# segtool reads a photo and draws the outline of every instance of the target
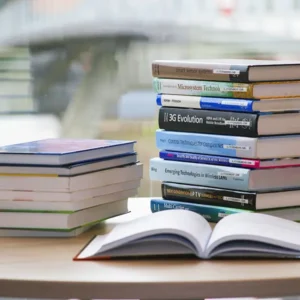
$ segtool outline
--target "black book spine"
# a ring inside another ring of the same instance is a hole
[[[230,135],[249,137],[257,137],[258,135],[257,126],[259,115],[255,114],[224,111],[203,110],[197,109],[178,108],[168,107],[161,107],[159,111],[159,128],[172,131],[177,131],[199,133]]]
[[[209,205],[228,207],[241,209],[252,210],[256,210],[256,194],[252,193],[232,191],[228,190],[216,189],[208,187],[195,186],[175,184],[169,183],[162,183],[161,188],[163,198],[168,200],[172,200],[191,203],[195,203]]]

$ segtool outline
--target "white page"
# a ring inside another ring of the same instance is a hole
[[[295,222],[268,215],[257,213],[238,213],[226,217],[219,222],[215,227],[207,246],[206,253],[208,257],[213,248],[225,242],[235,240],[249,240],[267,243],[300,251],[300,224]]]
[[[190,240],[195,246],[199,255],[203,252],[209,239],[211,232],[210,224],[200,215],[194,212],[192,212],[187,210],[175,209],[173,210],[169,210],[157,212],[128,222],[117,225],[109,234],[107,234],[98,252],[106,251],[108,250],[126,243],[140,238],[157,234],[177,234]]]

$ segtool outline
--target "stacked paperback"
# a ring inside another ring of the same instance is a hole
[[[157,104],[159,108],[159,128],[156,133],[156,145],[159,150],[159,157],[150,159],[150,180],[161,182],[162,198],[151,199],[151,208],[153,212],[172,209],[183,209],[195,211],[211,222],[217,222],[225,216],[241,212],[258,212],[300,222],[300,62],[271,61],[259,60],[220,59],[218,60],[192,60],[180,61],[157,60],[152,63],[153,86],[157,94]]]
[[[38,236],[45,237],[50,236],[61,237],[76,236],[105,220],[128,212],[128,198],[137,195],[143,171],[142,164],[138,161],[137,154],[134,150],[135,141],[77,139],[58,139],[54,138],[4,146],[0,147],[0,236]]]

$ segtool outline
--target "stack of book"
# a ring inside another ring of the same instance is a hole
[[[4,146],[0,147],[0,236],[51,236],[60,237],[76,236],[106,219],[128,213],[128,198],[136,195],[142,178],[143,166],[138,160],[137,155],[134,149],[135,141],[76,139],[58,139],[54,138]]]
[[[28,48],[24,47],[17,47],[12,49],[0,49],[0,114],[10,114],[31,113],[36,112],[37,108],[33,96],[32,89],[33,87],[32,82],[31,69],[30,54]]]
[[[151,208],[153,212],[168,209],[186,209],[196,211],[212,222],[217,222],[226,215],[247,211],[258,212],[300,222],[300,62],[267,61],[259,60],[221,60],[154,61],[152,65],[153,84],[157,95],[157,103],[160,107],[159,112],[159,128],[156,133],[156,146],[160,150],[159,157],[150,159],[150,180],[162,182],[162,198],[151,199]]]

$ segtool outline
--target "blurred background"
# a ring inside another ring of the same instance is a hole
[[[136,147],[140,161],[144,163],[144,177],[139,196],[160,195],[159,187],[151,186],[148,176],[148,162],[150,158],[156,156],[158,151],[155,146],[155,131],[157,127],[157,109],[155,101],[155,94],[152,90],[151,63],[153,59],[224,58],[300,59],[300,0],[108,0],[0,0],[0,145],[51,137],[93,138],[106,139],[133,139],[137,141]]]

